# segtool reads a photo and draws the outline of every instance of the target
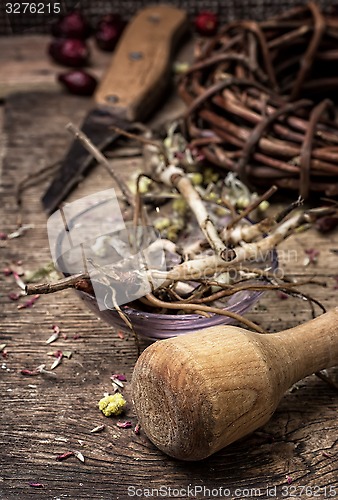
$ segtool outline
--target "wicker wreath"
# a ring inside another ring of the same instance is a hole
[[[215,38],[199,48],[194,64],[183,76],[179,85],[179,93],[187,105],[185,120],[186,131],[189,138],[191,149],[217,166],[236,172],[241,180],[252,187],[263,188],[275,184],[280,187],[295,190],[305,199],[315,192],[322,193],[331,197],[338,194],[338,123],[335,118],[334,97],[338,98],[338,17],[333,11],[324,15],[314,2],[307,5],[294,8],[264,22],[244,21],[233,22],[224,26]]]

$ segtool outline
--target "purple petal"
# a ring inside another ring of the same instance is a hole
[[[58,461],[62,461],[67,459],[71,456],[74,456],[74,452],[72,451],[68,451],[62,454],[57,456],[56,459]]]
[[[127,381],[126,377],[124,376],[126,375],[120,374],[113,374],[111,378],[114,379],[116,379],[123,382],[123,381]]]
[[[29,485],[30,487],[39,488],[44,488],[44,485],[42,483],[34,482],[30,482]]]

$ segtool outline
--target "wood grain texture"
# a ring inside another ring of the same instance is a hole
[[[310,321],[279,333],[264,335],[252,332],[230,325],[216,326],[152,344],[141,354],[134,369],[131,384],[135,411],[146,434],[162,451],[175,458],[192,461],[201,460],[263,426],[271,417],[284,393],[296,382],[320,370],[338,365],[338,307]]]
[[[107,419],[98,411],[97,402],[111,387],[110,375],[115,372],[125,373],[128,379],[124,392],[129,405],[124,419],[136,420],[131,403],[130,378],[136,359],[136,349],[131,337],[119,338],[116,332],[83,308],[80,300],[70,291],[51,296],[41,297],[31,309],[17,310],[17,303],[9,300],[7,294],[16,289],[13,279],[1,274],[0,321],[0,343],[6,343],[9,356],[1,361],[0,380],[1,407],[0,426],[0,498],[6,500],[35,498],[50,500],[59,498],[96,500],[127,499],[127,487],[154,488],[162,486],[174,488],[187,488],[189,484],[210,488],[230,488],[234,499],[235,488],[262,488],[276,486],[280,498],[288,476],[292,477],[292,485],[320,487],[337,484],[338,471],[337,412],[338,394],[313,375],[301,382],[283,398],[270,422],[261,430],[224,449],[202,463],[183,463],[169,458],[156,449],[142,433],[137,437],[131,429],[117,429],[115,419]],[[88,100],[52,93],[17,95],[7,99],[5,114],[5,133],[7,145],[0,195],[1,231],[9,232],[15,228],[17,212],[14,196],[15,183],[28,173],[61,157],[72,139],[63,128],[70,119],[79,125],[90,104]],[[311,231],[297,236],[294,240],[283,244],[281,256],[283,268],[307,276],[315,274],[327,283],[327,288],[307,288],[329,308],[336,305],[338,292],[334,288],[338,256],[329,250],[337,247],[337,231],[326,238]],[[24,223],[34,223],[35,227],[18,240],[0,241],[1,269],[13,261],[22,260],[25,269],[34,269],[50,261],[46,231],[46,219],[39,200],[47,185],[40,185],[28,190],[24,197]],[[270,332],[294,326],[310,318],[308,303],[295,299],[281,300],[273,293],[265,295],[248,317],[259,322]],[[57,348],[74,351],[73,357],[55,369],[56,378],[23,376],[19,371],[23,368],[32,369],[44,362],[49,367],[53,361],[46,353]],[[98,166],[69,199],[74,199],[111,185],[111,178]],[[321,250],[317,265],[303,268],[304,248],[315,247]],[[74,457],[62,462],[56,462],[56,456],[70,449],[81,450],[87,460],[84,465]],[[48,346],[45,342],[52,332],[52,324],[57,324],[68,337]],[[139,160],[116,161],[115,167],[129,172],[139,167]],[[107,426],[101,434],[89,434],[90,429],[103,423]],[[31,480],[44,483],[44,489],[38,491],[27,485]],[[196,498],[210,498],[199,493]],[[337,369],[330,372],[337,377]]]
[[[48,46],[51,41],[51,37],[46,35],[19,35],[21,36],[0,37],[0,99],[5,98],[9,93],[28,91],[60,91],[61,87],[56,78],[57,74],[67,71],[67,68],[52,61],[48,54]],[[100,51],[96,46],[93,40],[88,41],[91,56],[89,65],[87,70],[100,79],[103,73],[108,66],[112,58],[112,54]]]

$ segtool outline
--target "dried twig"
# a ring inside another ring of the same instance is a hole
[[[249,328],[260,333],[265,333],[263,329],[259,326],[247,319],[236,313],[229,311],[225,309],[221,309],[216,307],[205,306],[201,304],[197,304],[177,302],[166,302],[159,299],[152,294],[147,294],[141,301],[156,307],[160,307],[168,309],[174,309],[194,312],[198,312],[200,311],[208,313],[223,315],[231,318],[245,325]]]
[[[338,125],[334,118],[332,105],[327,99],[338,86],[338,52],[335,47],[338,36],[338,14],[324,14],[314,2],[310,2],[299,10],[296,17],[286,18],[285,12],[274,18],[258,23],[244,20],[229,23],[221,29],[220,33],[206,43],[192,67],[182,76],[179,91],[187,106],[185,118],[185,129],[197,157],[202,155],[216,165],[238,173],[248,184],[259,187],[275,185],[279,187],[296,190],[305,198],[312,192],[324,192],[329,196],[338,195],[338,138]],[[204,140],[206,132],[213,137],[209,142]],[[296,101],[302,95],[302,101]]]

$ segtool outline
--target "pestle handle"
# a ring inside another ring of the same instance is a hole
[[[144,431],[152,442],[168,455],[185,460],[199,460],[208,456],[265,424],[274,412],[285,390],[296,381],[321,369],[338,364],[338,307],[311,321],[281,333],[266,335],[258,334],[233,326],[219,326],[155,343],[145,350],[136,363],[132,380],[133,398],[137,415]]]

